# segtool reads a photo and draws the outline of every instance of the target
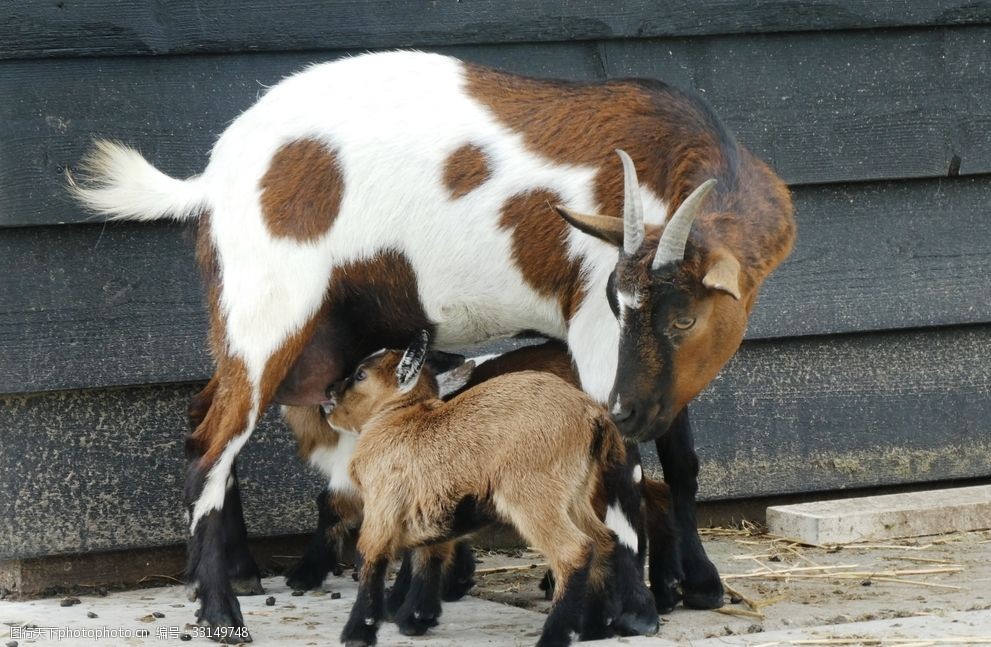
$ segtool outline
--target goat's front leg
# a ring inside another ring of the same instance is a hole
[[[717,569],[706,555],[698,533],[695,511],[695,500],[698,488],[699,461],[695,449],[687,406],[676,418],[667,432],[660,436],[656,442],[657,451],[671,495],[672,507],[672,518],[677,532],[683,571],[682,589],[684,606],[700,609],[709,609],[722,607],[724,591]],[[651,573],[664,571],[663,567],[651,568]]]

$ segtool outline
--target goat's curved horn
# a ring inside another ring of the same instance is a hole
[[[681,204],[666,225],[661,238],[651,267],[655,270],[668,263],[683,260],[690,231],[702,203],[717,183],[716,179],[709,179],[696,188]]]
[[[416,383],[426,358],[429,341],[429,331],[421,330],[418,336],[409,345],[396,368],[396,375],[400,391],[404,392],[412,388]]]
[[[645,235],[643,205],[635,168],[632,160],[624,150],[615,149],[622,162],[624,173],[624,200],[623,207],[624,237],[623,250],[628,255],[632,255],[638,251],[644,240]]]

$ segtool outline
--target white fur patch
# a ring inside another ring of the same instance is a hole
[[[634,483],[641,483],[643,475],[641,465],[638,464],[633,468],[632,473],[632,478]]]
[[[309,457],[309,463],[321,472],[328,481],[328,488],[335,492],[353,492],[356,488],[349,475],[349,464],[354,453],[358,438],[357,434],[349,433],[340,433],[337,445],[333,447],[319,447],[312,452]]]
[[[634,552],[638,552],[638,534],[617,504],[613,502],[607,509],[605,520],[606,526],[616,534],[620,543],[626,546]]]

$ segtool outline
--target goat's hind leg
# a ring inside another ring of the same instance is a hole
[[[260,579],[260,571],[247,545],[247,532],[239,489],[239,483],[236,471],[236,465],[232,464],[231,473],[222,509],[225,547],[227,557],[228,575],[233,590],[236,595],[258,595],[264,592]],[[203,422],[212,405],[220,381],[219,374],[214,374],[202,390],[193,396],[187,408],[187,420],[193,433]],[[190,460],[199,458],[196,448],[197,443],[191,442],[187,444],[190,450]]]
[[[229,561],[227,557],[229,516],[225,519],[225,503],[240,503],[240,498],[230,495],[236,483],[232,474],[234,459],[250,433],[257,415],[251,401],[253,390],[240,363],[226,360],[218,368],[218,389],[202,423],[186,442],[190,460],[186,482],[186,499],[190,515],[190,538],[188,546],[187,581],[194,597],[200,600],[199,622],[208,628],[210,637],[221,642],[234,643],[250,641],[230,579]],[[235,542],[242,538],[234,537]]]

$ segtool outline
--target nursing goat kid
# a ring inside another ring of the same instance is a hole
[[[380,351],[361,363],[352,375],[334,386],[327,422],[339,431],[359,435],[348,471],[363,500],[364,517],[357,545],[362,561],[358,595],[340,639],[352,646],[373,645],[384,610],[384,581],[388,562],[409,549],[420,548],[413,556],[429,554],[429,548],[501,521],[512,524],[527,542],[546,555],[557,582],[553,606],[537,645],[568,645],[573,632],[588,638],[602,638],[614,632],[637,634],[656,631],[658,620],[653,598],[644,583],[638,555],[638,537],[631,521],[640,515],[640,500],[633,474],[627,469],[626,447],[607,412],[586,394],[550,373],[526,371],[497,376],[445,402],[438,397],[436,382],[423,368],[429,334],[425,331],[406,351]],[[595,511],[596,493],[604,488],[608,498],[604,524]]]
[[[312,589],[320,586],[337,565],[337,556],[343,539],[359,528],[362,515],[361,502],[347,469],[355,448],[356,436],[339,432],[328,425],[320,407],[283,407],[284,418],[296,437],[300,457],[324,473],[328,484],[317,498],[318,525],[304,554],[286,573],[286,581],[293,589]],[[451,601],[459,599],[473,586],[474,558],[469,547],[463,542],[436,549],[432,557],[439,565],[440,574],[432,575],[421,570],[430,560],[405,558],[388,600],[389,613],[405,635],[416,635],[436,624],[441,599]],[[449,360],[439,366],[448,370],[443,377],[447,391],[440,389],[442,399],[447,400],[498,376],[523,371],[540,371],[554,374],[578,389],[580,383],[565,344],[555,341],[522,347],[475,364],[473,360],[457,366]],[[652,568],[651,585],[660,612],[671,611],[677,602],[676,577],[664,582],[657,575],[658,564],[667,562],[672,573],[679,569],[678,547],[668,517],[662,513],[669,509],[669,494],[666,486],[636,471],[633,479],[643,478],[646,509],[651,510],[647,526]],[[604,520],[607,510],[605,491],[600,487],[595,500],[596,513]],[[428,360],[428,367],[438,372],[438,362]],[[546,579],[541,585],[546,587],[551,583]]]
[[[438,348],[461,347],[530,330],[567,343],[585,391],[597,401],[608,402],[622,434],[636,441],[656,438],[682,540],[685,604],[710,607],[722,604],[722,583],[699,543],[693,515],[698,466],[684,407],[712,378],[738,347],[761,282],[788,253],[794,233],[789,194],[776,174],[737,143],[702,99],[656,81],[626,80],[586,83],[528,79],[424,52],[387,52],[354,57],[309,68],[273,86],[221,134],[203,174],[181,181],[159,172],[132,149],[104,142],[97,146],[75,195],[91,209],[109,217],[142,220],[199,218],[198,251],[207,286],[215,375],[191,405],[198,427],[188,440],[189,580],[201,600],[201,622],[216,628],[243,628],[243,618],[228,578],[258,571],[245,551],[227,555],[226,540],[243,532],[236,482],[231,468],[267,404],[318,405],[324,400],[326,387],[349,373],[357,361],[379,347],[404,347],[419,328],[429,329]],[[575,228],[555,216],[548,204],[562,205]],[[626,150],[624,184],[613,149]],[[384,308],[391,314],[377,322],[365,314]],[[385,338],[407,334],[399,345]]]

